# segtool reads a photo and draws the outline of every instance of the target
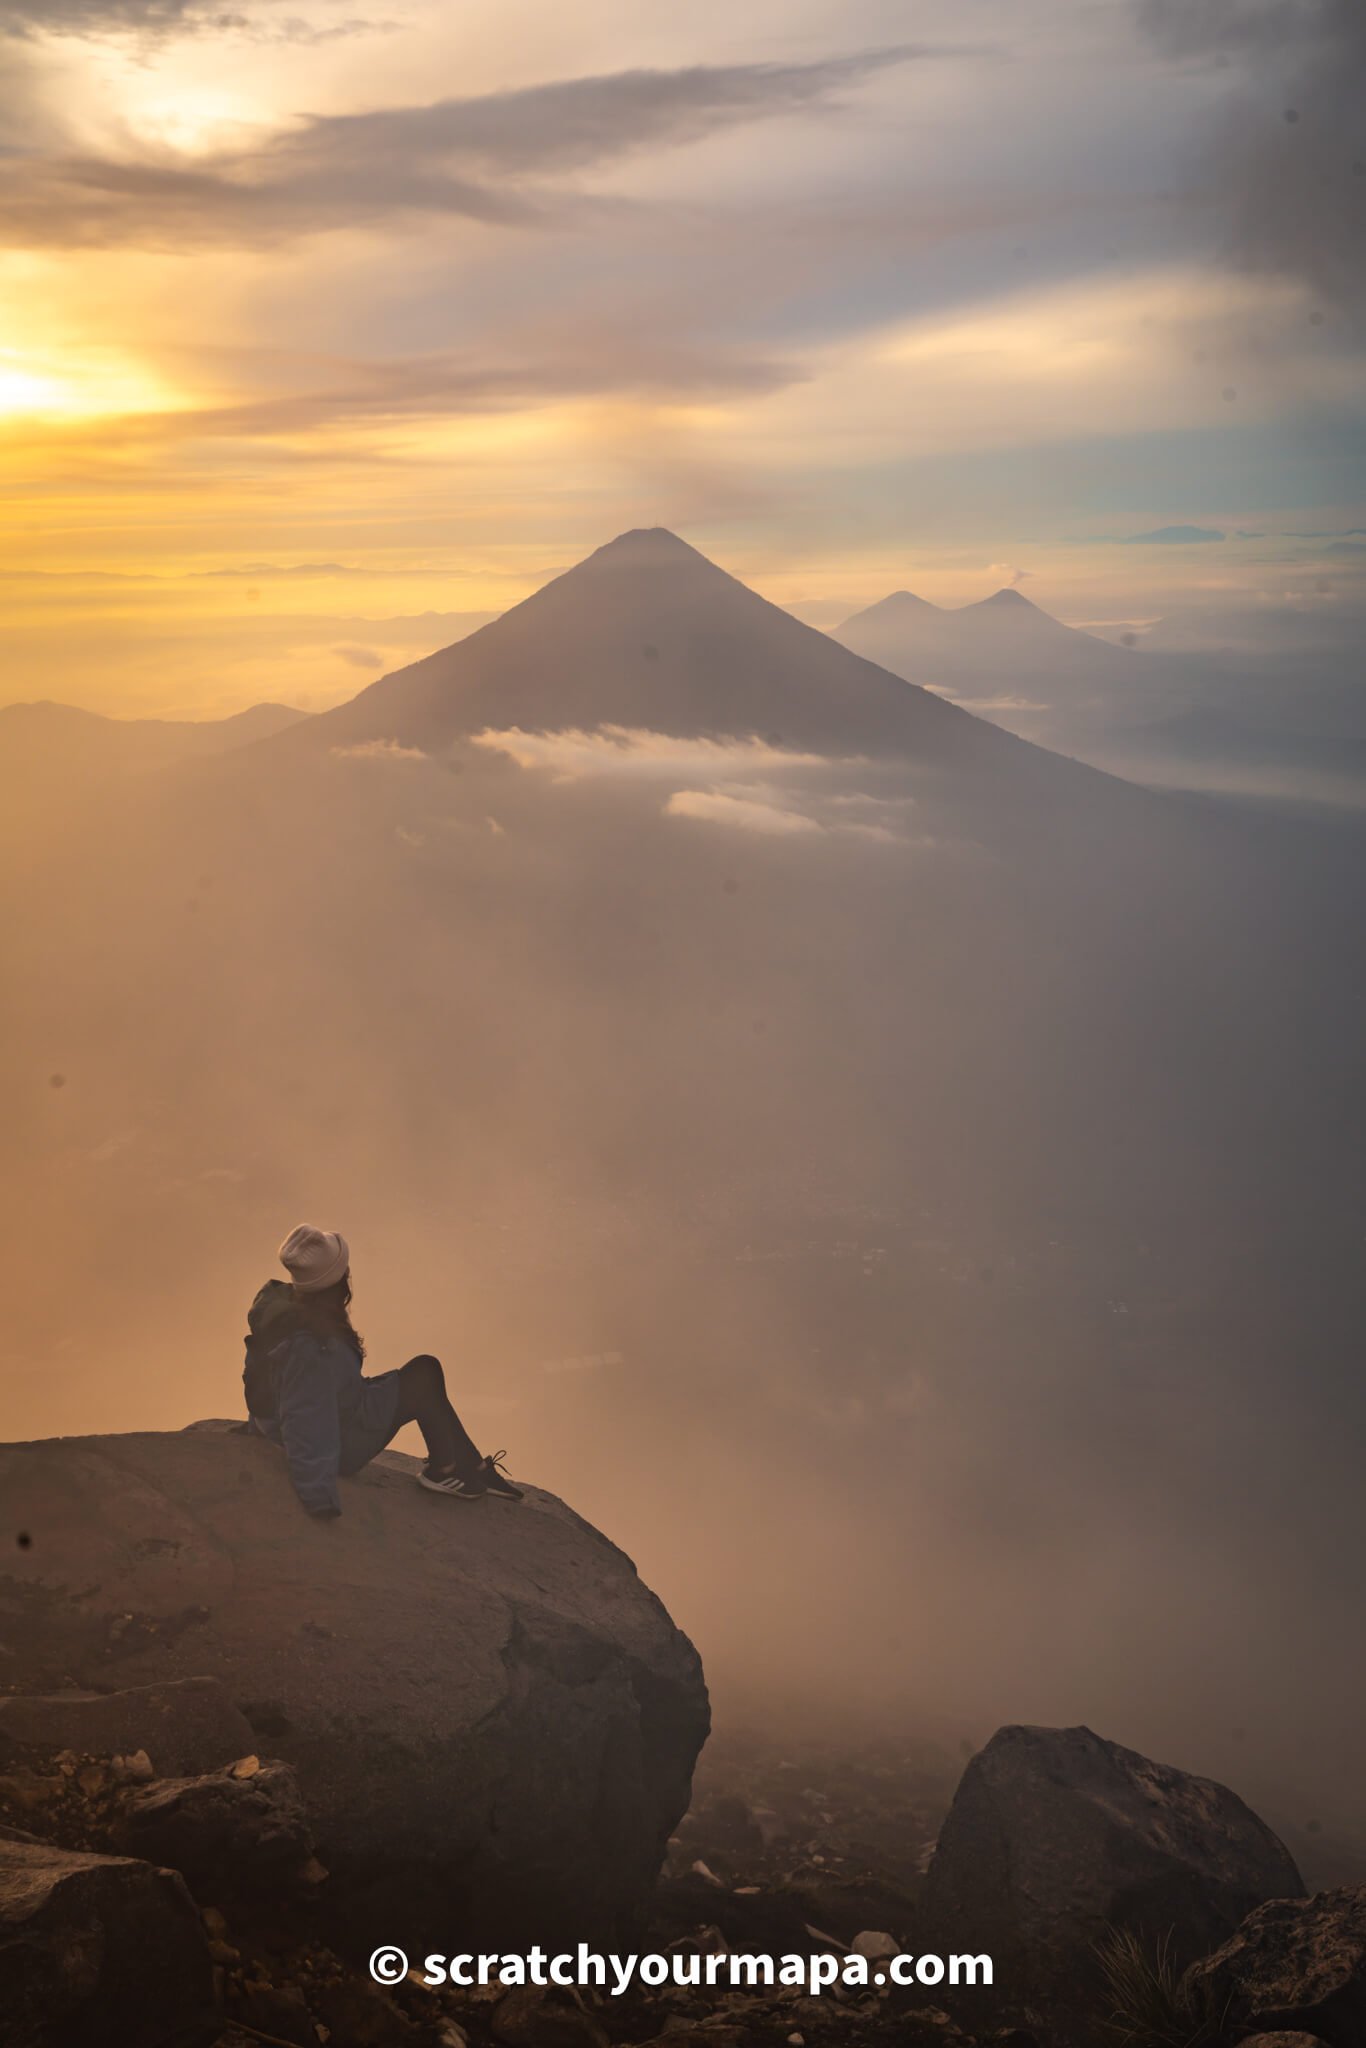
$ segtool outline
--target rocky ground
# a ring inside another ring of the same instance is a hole
[[[194,1778],[161,1780],[145,1751],[113,1758],[67,1751],[0,1776],[0,1826],[70,1851],[130,1853],[173,1862],[191,1884],[212,1967],[211,1994],[223,2017],[217,2048],[267,2040],[308,2048],[331,2040],[355,2048],[604,2048],[696,2033],[700,2048],[817,2048],[817,2044],[935,2041],[964,2044],[977,2039],[922,1992],[823,1993],[672,1989],[629,1993],[426,1989],[412,1978],[390,1990],[373,1985],[358,1956],[341,1955],[325,1938],[327,1872],[318,1860],[289,1768],[249,1754]],[[698,1773],[693,1804],[672,1841],[640,1949],[707,1955],[734,1949],[762,1954],[842,1953],[871,1932],[899,1942],[915,1918],[925,1862],[953,1789],[955,1767],[932,1753],[888,1747],[851,1756],[834,1743],[777,1744],[762,1734],[718,1735]],[[983,2031],[981,2039],[1025,2048],[1034,2035],[1009,2024]]]
[[[109,1756],[69,1749],[46,1755],[15,1739],[26,1701],[0,1701],[0,1929],[0,1999],[17,2023],[16,2048],[161,2048],[162,2042],[245,2048],[256,2042],[346,2048],[635,2048],[693,2037],[694,2048],[886,2048],[893,2043],[1005,2048],[1359,2048],[1366,2039],[1366,1888],[1270,1900],[1158,1998],[1146,1979],[1124,2012],[1077,1958],[1033,2006],[1006,1985],[937,1998],[920,1989],[656,1990],[426,1989],[416,1977],[380,1989],[329,1921],[328,1884],[290,1766],[249,1754],[189,1776],[161,1777],[146,1750]],[[959,1762],[922,1747],[776,1739],[771,1733],[721,1730],[698,1771],[693,1804],[674,1837],[638,1947],[687,1955],[916,1952],[932,1924],[931,1852],[941,1831],[954,1858],[971,1848],[972,1786],[993,1785],[1003,1827],[1020,1788],[1041,1839],[1099,1774],[1112,1823],[1128,1792],[1157,1807],[1159,1839],[1179,1837],[1193,1810],[1209,1818],[1208,1788],[1077,1731],[1007,1731],[968,1765],[948,1825]],[[89,1704],[114,1726],[154,1709],[171,1755],[182,1708],[192,1725],[181,1746],[198,1753],[232,1727],[230,1704],[202,1684],[137,1704],[124,1694]],[[127,1966],[94,2012],[65,2024],[52,2018],[87,1962],[74,1916],[94,1914]],[[1239,1812],[1225,1813],[1217,1833],[1224,1880],[1254,1857],[1285,1853],[1233,1797],[1251,1835],[1236,1858],[1229,1851]],[[26,1872],[56,1899],[28,1918],[26,1958],[16,1956],[16,1896]],[[1074,1818],[1066,1877],[1074,1895],[1086,1872],[1082,1833]],[[1017,1772],[1047,1750],[1047,1789]],[[72,1886],[95,1877],[103,1889],[72,1904]],[[1180,1844],[1183,1875],[1202,1845]]]
[[[1311,1897],[1285,1843],[1230,1789],[1155,1762],[1085,1729],[1005,1727],[967,1758],[916,1742],[727,1720],[710,1735],[700,1658],[618,1549],[550,1495],[462,1522],[458,1546],[403,1459],[384,1458],[353,1484],[337,1528],[304,1527],[265,1445],[213,1429],[0,1448],[0,1495],[15,1518],[15,1546],[0,1579],[0,2022],[5,2048],[316,2048],[639,2048],[690,2034],[696,2048],[865,2048],[935,2042],[971,2048],[1269,2048],[1366,2048],[1366,1885],[1342,1882]],[[573,1949],[581,1938],[591,1949],[688,1958],[816,1956],[842,1972],[867,1959],[867,1984],[609,1990],[376,1985],[366,1967],[376,1944],[398,1940],[411,1954]],[[992,1987],[890,1983],[893,1957],[989,1955]]]

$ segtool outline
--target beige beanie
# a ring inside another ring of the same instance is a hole
[[[348,1242],[341,1234],[301,1224],[291,1231],[279,1248],[278,1256],[289,1273],[297,1293],[310,1293],[320,1291],[338,1282],[347,1271],[350,1261]]]

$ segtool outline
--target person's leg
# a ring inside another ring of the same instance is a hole
[[[433,1473],[454,1473],[462,1479],[472,1480],[482,1471],[483,1460],[450,1403],[440,1362],[432,1355],[419,1355],[400,1368],[396,1375],[398,1387],[393,1427],[395,1432],[407,1422],[417,1423],[426,1444]]]
[[[518,1501],[525,1496],[502,1469],[503,1454],[482,1458],[449,1402],[439,1360],[423,1354],[396,1370],[364,1379],[366,1412],[343,1418],[340,1470],[350,1475],[369,1463],[408,1422],[415,1422],[423,1433],[429,1456],[421,1478],[422,1485],[474,1499],[488,1492]]]

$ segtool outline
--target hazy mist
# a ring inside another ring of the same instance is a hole
[[[1038,751],[767,607],[666,535],[620,542],[484,631],[325,715],[199,759],[90,767],[59,728],[12,764],[4,842],[6,1435],[160,1428],[239,1410],[243,1316],[285,1230],[302,1217],[346,1231],[372,1370],[435,1349],[474,1434],[620,1541],[701,1647],[722,1711],[775,1700],[846,1722],[893,1718],[955,1746],[1007,1720],[1075,1722],[1233,1784],[1290,1821],[1354,1818],[1362,1538],[1362,832],[1350,808],[1328,822],[1141,789]]]

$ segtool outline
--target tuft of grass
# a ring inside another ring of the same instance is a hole
[[[1174,1962],[1172,1931],[1160,1937],[1151,1953],[1132,1930],[1111,1929],[1095,1946],[1109,2007],[1101,2022],[1111,2040],[1121,2048],[1219,2048],[1222,2030],[1203,2013],[1182,1987],[1182,1974]]]

